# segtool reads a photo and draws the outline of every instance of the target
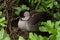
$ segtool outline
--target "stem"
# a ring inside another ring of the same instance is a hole
[[[38,2],[35,9],[36,11],[39,5],[41,0],[38,0]]]

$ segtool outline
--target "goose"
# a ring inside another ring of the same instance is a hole
[[[22,29],[20,30],[32,31],[39,31],[40,22],[45,21],[51,19],[50,17],[52,16],[47,13],[43,13],[37,12],[35,10],[30,12],[26,10],[22,10],[20,13],[20,17],[18,23],[18,28]],[[49,17],[49,18],[48,19],[48,17]]]

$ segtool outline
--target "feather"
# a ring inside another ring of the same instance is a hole
[[[31,15],[29,21],[29,22],[34,25],[40,22],[44,21],[51,20],[52,16],[53,15],[49,15],[51,14],[40,12],[42,13],[34,11],[29,14]]]

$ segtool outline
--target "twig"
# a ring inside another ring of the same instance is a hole
[[[7,23],[7,27],[9,28],[10,34],[11,32],[11,22],[10,22],[8,10],[9,6],[7,2],[7,0],[5,0],[6,5],[5,3],[6,7],[5,8],[6,13]]]
[[[39,5],[41,0],[38,0],[38,1],[37,5],[35,9],[36,11]]]

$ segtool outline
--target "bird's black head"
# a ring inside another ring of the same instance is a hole
[[[29,14],[29,11],[26,10],[22,10],[20,13],[20,17],[24,18],[25,16],[25,15]]]

